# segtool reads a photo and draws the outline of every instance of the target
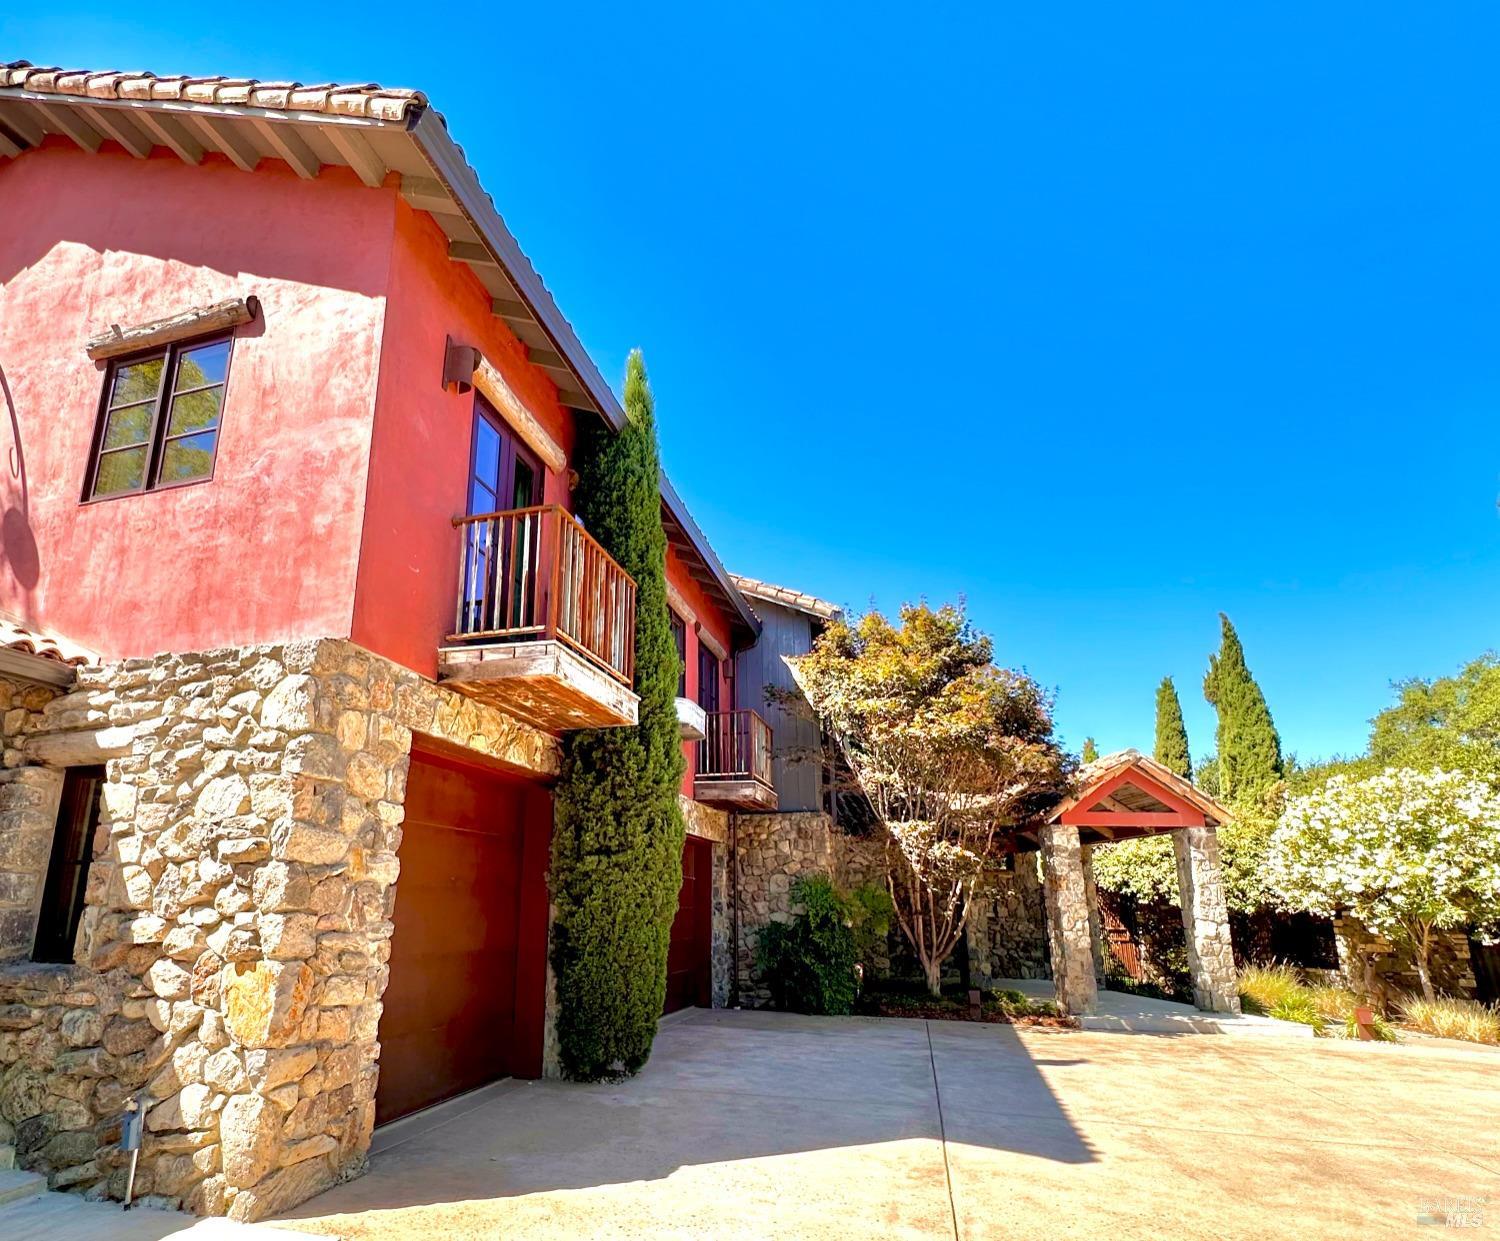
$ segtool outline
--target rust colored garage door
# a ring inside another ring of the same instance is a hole
[[[712,846],[710,841],[690,836],[685,841],[683,856],[683,878],[677,910],[671,933],[664,1012],[673,1012],[686,1006],[711,1006]]]
[[[379,1035],[381,1047],[376,1123],[384,1123],[505,1075],[535,1076],[539,1066],[541,997],[545,947],[545,859],[551,802],[545,790],[434,754],[412,754],[395,905],[390,972]]]

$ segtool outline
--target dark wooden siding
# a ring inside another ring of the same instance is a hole
[[[752,603],[764,626],[758,643],[736,655],[736,705],[758,711],[773,729],[773,779],[781,812],[822,809],[822,769],[815,756],[820,752],[817,725],[767,700],[766,687],[795,688],[795,681],[785,659],[807,653],[811,649],[816,618],[757,598]]]

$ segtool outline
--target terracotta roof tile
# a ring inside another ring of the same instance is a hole
[[[827,619],[833,619],[841,615],[843,610],[837,605],[802,592],[739,575],[731,574],[731,578],[739,590],[748,597],[775,603]]]
[[[80,667],[100,662],[97,654],[65,639],[57,638],[27,627],[7,616],[0,614],[0,648],[33,655],[69,666]]]
[[[383,87],[375,83],[306,85],[297,82],[211,76],[158,75],[145,71],[103,71],[36,66],[24,59],[0,64],[0,85],[43,93],[102,99],[185,99],[195,102],[352,116],[387,121],[404,121],[409,112],[427,108],[427,98],[421,91]]]

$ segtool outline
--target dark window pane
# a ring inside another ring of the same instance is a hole
[[[93,855],[94,834],[98,825],[99,791],[106,777],[103,767],[71,767],[66,770],[33,949],[33,960],[68,964],[74,960],[73,947],[84,902],[88,872]]]
[[[139,489],[144,479],[147,457],[147,449],[141,446],[100,455],[94,495],[105,496]]]
[[[173,435],[214,427],[217,423],[222,395],[222,388],[215,387],[173,398],[167,435]]]
[[[113,411],[108,416],[106,431],[102,447],[106,450],[144,443],[149,435],[154,407],[153,403],[126,407]]]
[[[534,504],[536,478],[535,473],[530,464],[518,456],[515,463],[515,474],[513,492],[513,508],[525,508]]]
[[[475,477],[493,492],[498,492],[501,441],[499,433],[483,416],[476,418],[475,441]]]
[[[111,393],[110,406],[115,407],[155,399],[159,391],[165,357],[156,357],[147,360],[118,367]]]
[[[223,383],[226,373],[229,351],[229,341],[222,341],[184,351],[180,358],[174,389],[174,393],[207,385]]]
[[[169,483],[204,477],[210,473],[212,467],[215,433],[211,431],[168,442],[163,453],[159,483]]]

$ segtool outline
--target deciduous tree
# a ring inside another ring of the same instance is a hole
[[[961,938],[973,895],[984,881],[984,865],[1003,826],[1036,810],[1063,787],[1065,760],[1053,739],[1049,697],[1029,676],[994,666],[990,640],[973,632],[960,608],[902,607],[898,626],[873,610],[855,625],[833,622],[796,666],[801,687],[856,776],[887,839],[888,880],[898,923],[920,961],[930,993],[939,995],[942,964]]]
[[[1434,931],[1476,926],[1493,928],[1500,916],[1500,794],[1487,781],[1468,773],[1393,768],[1371,777],[1333,776],[1320,791],[1288,801],[1271,841],[1268,865],[1271,882],[1290,904],[1323,915],[1345,912],[1371,928],[1411,948],[1425,998],[1435,999],[1429,953]]]

